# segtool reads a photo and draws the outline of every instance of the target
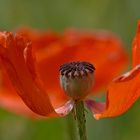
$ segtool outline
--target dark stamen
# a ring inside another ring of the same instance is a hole
[[[60,70],[59,70],[61,75],[65,75],[67,77],[71,77],[71,78],[84,76],[85,74],[85,76],[89,73],[93,73],[95,69],[93,65],[88,62],[79,61],[77,62],[72,62],[66,63],[60,66]]]

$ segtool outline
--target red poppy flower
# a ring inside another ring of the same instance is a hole
[[[39,115],[46,116],[46,117],[61,116],[67,115],[73,108],[73,102],[70,98],[66,96],[60,87],[59,80],[59,67],[64,63],[72,61],[88,61],[96,67],[95,78],[96,81],[91,93],[92,94],[96,94],[100,90],[104,89],[112,79],[115,76],[122,70],[127,62],[127,57],[125,51],[123,50],[121,41],[116,37],[110,33],[106,32],[97,32],[93,33],[85,32],[80,32],[73,30],[69,30],[64,35],[60,35],[53,33],[38,33],[26,32],[18,33],[15,35],[9,32],[0,32],[0,55],[2,67],[1,69],[2,77],[2,82],[0,98],[0,105],[18,113],[25,113],[30,115],[34,115],[33,111],[34,112]],[[108,90],[108,98],[106,102],[106,107],[101,103],[96,103],[95,101],[87,100],[86,103],[95,113],[96,118],[101,117],[114,116],[119,114],[123,112],[128,107],[125,101],[127,101],[126,94],[120,94],[127,89],[129,82],[126,86],[124,81],[131,81],[131,79],[136,78],[138,73],[138,68],[136,67],[133,71],[127,74],[127,76],[123,76],[116,80],[111,83]],[[32,46],[30,41],[26,38],[30,38],[32,41]],[[129,99],[132,94],[131,92],[128,96]],[[33,112],[30,111],[26,106],[27,105]],[[121,101],[125,103],[120,105]],[[15,92],[14,88],[16,89],[17,93]],[[116,108],[114,110],[114,103]],[[9,83],[12,82],[13,86]],[[123,88],[125,84],[126,88]],[[24,103],[21,103],[23,99]],[[101,110],[103,113],[100,113]],[[104,107],[105,111],[103,111]]]

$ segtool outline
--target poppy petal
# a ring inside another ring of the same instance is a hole
[[[85,60],[91,63],[95,66],[96,69],[95,74],[95,84],[93,88],[93,93],[98,92],[106,88],[110,81],[112,81],[115,76],[116,76],[123,70],[127,63],[127,56],[125,50],[123,49],[123,45],[120,39],[116,36],[109,32],[102,31],[98,32],[92,32],[94,33],[88,32],[81,32],[71,31],[73,32],[68,32],[67,38],[68,42],[76,42],[70,45],[72,46],[70,47],[74,46],[78,49],[75,56],[77,57],[73,59]],[[105,69],[109,67],[108,72],[105,72]]]
[[[57,114],[54,109],[46,92],[43,88],[38,78],[34,79],[32,73],[30,73],[30,69],[29,68],[26,64],[24,57],[24,52],[25,50],[28,46],[28,42],[25,42],[21,36],[17,35],[15,37],[11,34],[13,33],[5,32],[1,32],[0,35],[0,53],[1,61],[11,80],[13,84],[16,89],[18,94],[22,99],[27,106],[34,112],[40,115],[47,116],[51,115],[51,117],[53,113],[53,116],[58,116],[62,114]],[[67,109],[70,110],[70,109],[66,106]],[[31,57],[30,55],[29,59]]]
[[[11,95],[11,96],[3,91],[2,90],[2,94],[0,94],[0,107],[4,108],[2,109],[7,109],[8,111],[13,112],[17,114],[21,114],[21,115],[33,118],[39,117],[39,116],[31,111],[23,102],[20,98],[21,97]],[[8,92],[10,92],[9,90]]]
[[[87,104],[93,113],[95,118],[98,119],[106,117],[110,117],[117,116],[127,111],[138,98],[140,95],[140,86],[139,88],[140,82],[140,65],[138,65],[135,67],[130,71],[112,81],[108,88],[107,97],[105,107],[104,104],[100,103],[92,102],[94,103],[88,103],[88,101],[87,100]]]
[[[59,115],[63,116],[67,116],[65,115],[69,114],[69,111],[70,113],[74,106],[74,101],[72,100],[70,100],[68,101],[62,106],[56,109],[55,108],[55,113],[56,111]]]
[[[50,31],[46,30],[48,31],[43,31],[35,30],[28,28],[20,28],[22,29],[18,29],[17,32],[19,34],[23,36],[24,38],[32,40],[32,45],[35,47],[32,47],[36,50],[46,47],[60,40],[61,36],[57,33]]]
[[[38,115],[30,110],[24,103],[20,97],[19,97],[14,88],[8,79],[7,74],[6,76],[6,72],[5,74],[4,71],[0,71],[2,72],[1,79],[0,96],[0,107],[4,108],[2,109],[6,109],[10,112],[22,115],[23,116],[32,118],[36,119],[40,119],[47,118],[39,115]],[[72,109],[73,107],[73,103],[74,105],[73,101],[70,100],[66,102],[66,103],[59,107],[55,109],[55,112],[58,114],[54,114],[54,112],[50,114],[48,118],[51,117],[56,117],[60,116],[59,117],[67,115]]]
[[[138,27],[137,32],[132,45],[132,59],[133,67],[137,66],[136,65],[140,64],[140,19],[138,22]]]
[[[0,107],[3,107],[1,108],[6,109],[10,112],[11,112],[22,115],[23,116],[24,116],[36,119],[43,119],[43,116],[38,115],[30,110],[24,103],[18,95],[10,95],[9,92],[12,92],[7,89],[6,90],[6,91],[1,90],[2,94],[0,94]],[[68,115],[71,110],[72,110],[74,105],[73,101],[69,100],[71,101],[68,101],[63,105],[55,109],[55,112],[57,113],[52,112],[48,117],[47,115],[47,118],[52,117],[62,117]]]
[[[36,58],[36,63],[37,61],[36,67],[42,83],[47,90],[47,92],[52,104],[55,108],[60,106],[64,104],[65,102],[69,100],[68,98],[63,92],[60,88],[59,83],[59,66],[57,62],[52,61],[52,57],[54,57],[55,60],[55,55],[59,54],[60,52],[62,55],[64,47],[65,46],[61,45],[61,35],[59,35],[56,33],[48,31],[42,32],[44,31],[40,31],[28,29],[21,29],[17,32],[20,33],[20,34],[25,36],[23,37],[28,40],[28,39],[32,40],[32,49],[34,55],[35,53],[35,55],[31,61],[30,57],[27,62],[30,64],[28,65],[30,68],[31,69],[35,66],[31,66],[32,62],[31,63],[28,62],[32,61]],[[57,58],[57,56],[55,61],[60,60],[60,59],[63,60],[63,58]],[[26,50],[28,51],[32,50],[30,48],[31,47],[27,47],[31,50]],[[68,55],[69,58],[73,57]],[[57,65],[57,67],[52,66],[54,65]],[[56,74],[55,74],[57,71],[57,77]],[[55,73],[53,72],[56,71]]]
[[[123,46],[121,41],[115,36],[110,33],[106,32],[93,33],[76,31],[77,30],[71,30],[73,31],[68,31],[62,36],[60,40],[56,42],[51,44],[45,48],[37,52],[37,58],[38,66],[37,66],[40,76],[40,77],[48,91],[49,95],[53,98],[57,93],[55,93],[59,91],[59,94],[62,98],[64,95],[61,90],[59,84],[59,72],[58,70],[60,66],[61,65],[67,62],[74,61],[87,61],[91,63],[96,67],[97,71],[95,71],[95,78],[96,82],[93,91],[94,93],[106,87],[109,82],[119,73],[120,73],[125,66],[127,62],[127,57],[126,53],[122,47]],[[109,68],[108,72],[104,72],[104,68]],[[49,54],[50,55],[45,55],[45,54]]]
[[[88,108],[93,112],[95,113],[93,114],[97,114],[104,111],[105,109],[105,103],[101,102],[97,102],[94,100],[87,99],[85,102]]]

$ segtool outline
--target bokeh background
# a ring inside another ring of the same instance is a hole
[[[13,30],[19,27],[26,26],[39,29],[51,29],[55,31],[63,32],[65,28],[73,27],[92,30],[97,29],[106,29],[118,34],[121,37],[125,44],[125,47],[131,56],[131,45],[137,26],[137,22],[140,17],[140,0],[0,0],[0,30]],[[13,114],[8,112],[3,109],[0,109],[0,140],[72,140],[71,134],[76,133],[74,128],[73,128],[71,119],[68,117],[56,119],[52,119],[39,121],[34,120]],[[121,116],[113,118],[109,118],[98,121],[95,121],[92,117],[90,113],[87,114],[87,119],[88,140],[102,140],[100,139],[108,140],[140,140],[140,101],[138,100],[128,112]]]

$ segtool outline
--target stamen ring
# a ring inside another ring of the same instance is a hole
[[[68,78],[72,78],[85,76],[89,73],[93,73],[95,69],[95,67],[91,64],[88,62],[80,61],[76,61],[78,62],[72,62],[66,63],[60,66],[60,70],[59,70],[61,75],[64,76],[66,76]]]

